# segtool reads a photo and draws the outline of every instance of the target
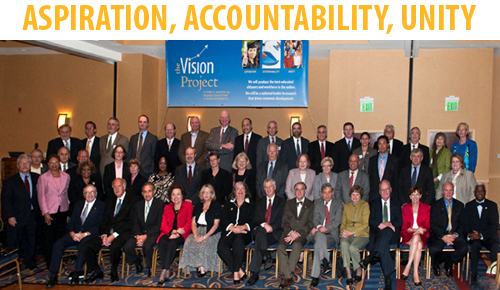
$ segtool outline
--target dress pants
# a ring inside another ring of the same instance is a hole
[[[477,276],[478,272],[477,267],[478,269],[478,262],[480,255],[480,251],[482,247],[487,248],[490,252],[490,260],[494,263],[497,259],[497,255],[499,251],[499,247],[497,242],[493,237],[483,241],[479,240],[468,241],[471,248],[471,272],[472,276]]]
[[[318,278],[320,273],[321,265],[323,258],[325,258],[330,262],[329,254],[327,250],[328,247],[339,242],[340,241],[336,241],[332,235],[327,235],[317,230],[313,236],[314,246],[313,265],[311,273],[311,277]]]
[[[184,244],[184,238],[181,236],[175,239],[169,239],[169,235],[165,235],[163,236],[162,236],[158,243],[158,247],[161,263],[162,261],[162,269],[169,269],[172,263],[175,258],[176,251],[178,246],[182,244]]]
[[[218,253],[223,262],[227,265],[231,272],[238,272],[241,268],[244,260],[245,254],[245,249],[246,245],[250,242],[251,238],[250,234],[236,234],[232,233],[227,237],[224,233],[220,238],[218,246]]]
[[[45,258],[45,260],[48,267],[51,264],[52,252],[53,247],[57,240],[63,237],[66,231],[67,212],[58,212],[54,214],[50,214],[52,220],[50,226],[45,223],[43,225],[43,251]]]
[[[360,254],[359,250],[369,242],[369,238],[365,237],[355,237],[351,236],[347,238],[341,238],[340,244],[341,248],[341,254],[343,258],[343,265],[345,268],[350,267],[351,260],[353,266],[356,270],[359,266],[360,258]]]
[[[454,239],[453,247],[455,250],[451,255],[446,261],[446,266],[449,267],[453,263],[457,264],[462,261],[463,258],[467,252],[467,245],[463,238],[458,238]],[[436,266],[439,262],[439,258],[443,255],[442,251],[446,244],[442,239],[436,239],[430,242],[429,250],[429,254],[431,258],[432,262],[432,266]]]
[[[292,250],[289,257],[286,250],[289,245],[284,239],[287,236],[282,235],[278,245],[277,252],[279,263],[279,272],[283,273],[285,278],[290,278],[292,273],[295,268],[300,256],[303,247],[307,242],[306,237],[300,237],[292,243]]]
[[[391,255],[389,246],[392,238],[393,232],[391,228],[387,227],[380,231],[379,231],[375,238],[375,244],[372,249],[373,253],[376,253],[376,257],[378,257],[380,261],[381,266],[384,276],[386,277],[392,274],[395,270],[395,262]]]
[[[255,228],[252,234],[253,235],[254,245],[255,250],[253,253],[251,262],[249,266],[249,271],[255,273],[259,272],[262,263],[263,257],[267,255],[267,251],[268,247],[278,242],[277,241],[272,234],[266,232],[265,228],[260,226]]]
[[[158,237],[156,234],[155,236],[147,237],[143,244],[142,251],[144,255],[146,265],[147,269],[152,267],[152,260],[154,248],[155,244],[156,246],[156,241]],[[137,246],[136,245],[136,238],[132,237],[126,243],[123,248],[123,250],[126,255],[126,262],[130,265],[134,263],[138,257],[138,256],[135,250]]]
[[[65,250],[70,246],[77,245],[78,251],[76,259],[75,267],[75,271],[78,272],[82,271],[85,261],[83,252],[82,245],[92,240],[93,237],[91,236],[86,237],[79,242],[74,241],[71,237],[69,233],[68,233],[56,242],[53,247],[51,263],[49,269],[50,272],[55,274],[58,273],[60,264]]]
[[[24,263],[27,267],[36,266],[35,256],[36,240],[37,224],[37,220],[34,211],[31,211],[27,224],[21,226],[17,223],[15,227],[10,226],[7,222],[7,247],[19,248],[19,257],[23,257]]]
[[[88,272],[96,271],[99,272],[103,272],[99,267],[98,262],[96,256],[102,247],[102,241],[101,237],[96,237],[82,245],[84,255],[87,266]],[[127,235],[120,235],[114,239],[109,247],[110,254],[111,268],[111,273],[116,273],[120,262],[121,250],[127,240]]]

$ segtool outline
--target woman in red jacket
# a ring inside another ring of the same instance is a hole
[[[430,224],[430,206],[421,202],[422,192],[420,188],[414,185],[409,191],[409,196],[412,202],[404,205],[402,208],[402,212],[403,224],[401,230],[402,244],[410,246],[408,263],[402,274],[402,279],[407,280],[412,263],[413,263],[414,269],[413,273],[414,277],[414,284],[421,287],[421,283],[419,277],[418,269],[421,257],[421,250],[427,244],[427,240],[429,236]]]
[[[162,271],[158,283],[159,287],[170,280],[170,273],[169,269],[175,257],[176,250],[179,245],[183,244],[186,238],[190,235],[191,229],[191,222],[193,207],[192,203],[188,201],[183,201],[186,195],[184,187],[178,183],[174,183],[169,189],[168,194],[168,198],[172,203],[165,206],[161,227],[161,233],[157,241],[160,258],[162,262]]]

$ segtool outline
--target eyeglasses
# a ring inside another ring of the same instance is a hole
[[[84,194],[95,194],[98,192],[94,191],[88,191],[84,192]]]

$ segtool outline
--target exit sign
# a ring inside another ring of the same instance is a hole
[[[360,112],[373,112],[374,104],[374,99],[369,97],[365,97],[360,99]]]
[[[450,96],[446,98],[445,99],[445,111],[458,111],[459,98],[454,96]]]

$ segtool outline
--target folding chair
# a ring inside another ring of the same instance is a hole
[[[15,263],[17,272],[16,274],[18,278],[19,289],[22,289],[21,274],[20,267],[18,259],[18,254],[16,249],[16,252],[11,253],[1,258],[0,259],[0,268],[10,264]],[[7,272],[1,274],[3,274],[9,272],[8,270]]]

